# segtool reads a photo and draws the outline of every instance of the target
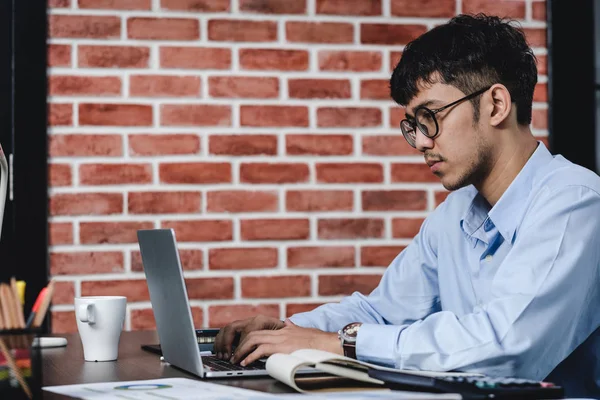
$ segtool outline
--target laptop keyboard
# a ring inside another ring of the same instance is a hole
[[[214,356],[202,356],[202,362],[204,366],[208,366],[213,371],[237,371],[260,370],[265,370],[265,363],[260,360],[246,366],[245,367],[238,364],[233,364],[228,361],[220,359]]]

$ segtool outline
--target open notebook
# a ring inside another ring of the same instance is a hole
[[[393,369],[361,361],[324,351],[311,349],[301,349],[289,354],[275,353],[267,359],[266,368],[269,375],[293,388],[299,392],[306,393],[321,391],[343,391],[387,389],[383,387],[384,382],[373,378],[368,375],[368,368],[382,370],[397,371]],[[401,370],[405,373],[431,377],[458,376],[483,376],[479,374],[459,372],[445,372]],[[314,368],[324,373],[320,377],[297,376],[297,371],[301,368]]]

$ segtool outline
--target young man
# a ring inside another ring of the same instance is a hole
[[[401,368],[447,371],[464,370],[499,376],[514,376],[539,380],[546,379],[562,384],[570,395],[599,395],[600,363],[600,176],[551,153],[533,137],[530,128],[533,92],[537,81],[536,60],[521,30],[496,17],[459,15],[408,44],[391,78],[391,97],[406,108],[406,118],[400,125],[407,142],[421,151],[431,170],[452,193],[431,213],[410,245],[391,262],[378,287],[367,296],[355,293],[338,303],[324,305],[312,311],[295,315],[285,322],[262,316],[234,322],[220,331],[215,347],[220,356],[244,364],[276,352],[290,352],[300,348],[316,348],[353,356],[366,361]],[[231,357],[232,343],[236,334],[242,335],[239,345]]]

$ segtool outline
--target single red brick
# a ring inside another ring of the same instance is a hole
[[[248,77],[238,76],[234,77],[226,76],[213,76],[208,78],[209,86],[209,93],[211,97],[238,98],[279,98],[279,79],[276,77]]]
[[[240,0],[240,11],[245,12],[249,12],[273,14],[306,14],[306,0],[295,0],[291,1],[287,0]]]
[[[311,277],[307,275],[293,275],[291,276],[276,276],[244,277],[241,278],[241,289],[242,297],[247,298],[275,298],[296,297],[309,296],[311,291]]]
[[[187,292],[190,299],[194,300],[217,299],[232,299],[234,294],[234,282],[232,277],[213,277],[211,278],[189,278],[185,280]]]
[[[151,126],[153,119],[152,105],[124,104],[115,104],[79,103],[79,123],[82,125],[122,126]]]
[[[533,99],[534,102],[547,102],[548,100],[548,95],[547,84],[545,83],[539,83],[535,86],[534,90]]]
[[[149,65],[149,59],[150,51],[148,47],[134,46],[104,46],[78,45],[78,67],[106,68],[147,68]]]
[[[54,96],[85,95],[121,95],[121,79],[117,77],[75,76],[58,75],[54,75],[49,77],[48,87],[49,95]]]
[[[392,163],[391,168],[391,174],[392,182],[430,182],[435,183],[439,182],[439,178],[432,173],[428,165],[424,163]]]
[[[73,224],[70,222],[52,222],[48,224],[49,244],[52,246],[66,244],[73,244]]]
[[[491,15],[498,15],[502,17],[507,17],[515,19],[525,19],[525,1],[503,0],[496,0],[492,1],[486,0],[463,0],[462,5],[462,12],[471,14],[480,13],[485,13]]]
[[[362,207],[364,211],[419,211],[426,210],[427,206],[427,192],[420,190],[371,190],[362,192]]]
[[[310,227],[308,219],[249,219],[240,221],[241,236],[242,240],[304,240],[309,238],[310,234]]]
[[[372,107],[322,107],[317,109],[317,125],[320,127],[351,127],[355,128],[366,127],[373,127],[380,126],[382,122],[382,114],[381,109]]]
[[[159,178],[161,183],[201,184],[218,183],[229,183],[232,179],[230,162],[190,162],[188,163],[161,163],[159,166]]]
[[[258,155],[264,154],[269,155],[277,155],[278,140],[276,135],[254,135],[250,134],[230,135],[217,134],[209,136],[209,153],[212,154],[237,156]]]
[[[302,268],[355,267],[355,252],[354,247],[350,246],[343,247],[341,246],[324,246],[318,247],[313,246],[309,247],[291,247],[287,249],[287,268]]]
[[[423,25],[393,24],[375,23],[363,23],[361,26],[361,43],[366,44],[374,44],[397,45],[407,44],[427,31],[427,27]]]
[[[147,309],[132,309],[130,312],[130,322],[131,330],[156,330],[156,324],[152,307]],[[194,326],[199,327],[203,326],[203,311],[202,307],[195,306],[191,306],[190,308],[194,325]]]
[[[239,56],[240,68],[250,70],[270,70],[293,71],[304,71],[308,69],[309,63],[309,53],[304,50],[291,50],[269,49],[239,49]]]
[[[271,42],[277,40],[277,21],[263,21],[243,20],[211,19],[208,24],[208,34],[209,40],[218,41],[251,42]]]
[[[218,69],[223,70],[231,68],[231,50],[226,48],[213,48],[185,47],[163,47],[160,48],[160,68],[167,68],[190,69]]]
[[[316,0],[316,12],[319,14],[352,15],[360,15],[373,16],[382,14],[382,0]]]
[[[61,38],[76,38],[109,39],[120,38],[121,32],[121,18],[114,16],[78,15],[49,15],[48,20],[48,31],[50,37]]]
[[[288,82],[288,94],[290,98],[312,99],[319,98],[347,99],[351,98],[351,85],[349,80],[337,79],[339,80],[327,79],[290,79]]]
[[[348,190],[288,190],[286,194],[286,209],[289,211],[317,212],[330,211],[353,211],[353,192]]]
[[[198,191],[181,192],[128,192],[128,213],[133,214],[165,214],[188,213],[195,213],[200,212],[201,202],[201,195]]]
[[[48,124],[51,126],[64,126],[73,124],[73,105],[68,103],[62,104],[54,103],[50,103],[48,113]]]
[[[362,246],[360,255],[361,259],[359,264],[364,267],[387,267],[395,258],[400,252],[404,250],[405,246]]]
[[[79,168],[79,180],[82,185],[102,185],[125,184],[133,184],[152,183],[152,164],[82,164]]]
[[[354,28],[353,24],[347,23],[321,22],[309,22],[291,21],[286,23],[286,41],[291,42],[316,43],[353,43],[354,39]]]
[[[197,154],[200,150],[200,140],[198,136],[194,134],[181,134],[152,134],[148,135],[144,134],[135,134],[129,135],[129,143],[130,155],[137,156],[151,156],[177,154]]]
[[[72,175],[71,166],[68,164],[62,164],[50,163],[48,166],[49,172],[49,184],[51,187],[66,186],[72,186]]]
[[[74,303],[75,291],[74,282],[70,281],[55,281],[53,295],[51,300],[54,305],[62,304],[73,305]]]
[[[318,56],[319,69],[323,71],[348,71],[357,72],[380,71],[382,67],[382,56],[381,52],[373,51],[330,51],[319,51]]]
[[[393,16],[406,17],[440,18],[449,18],[455,16],[456,8],[455,0],[440,0],[421,2],[416,2],[409,0],[391,0],[391,13]]]
[[[358,292],[366,295],[376,288],[381,279],[381,275],[377,274],[359,274],[355,275],[320,275],[318,281],[318,292],[320,296],[350,295],[354,292]]]
[[[128,302],[150,301],[147,283],[145,279],[125,279],[123,280],[110,280],[102,281],[98,280],[81,282],[81,296],[126,296]]]
[[[420,218],[392,218],[392,236],[395,238],[407,238],[412,239],[418,234],[424,219]]]
[[[279,304],[269,304],[249,305],[246,304],[242,305],[219,305],[209,306],[209,327],[222,327],[234,321],[248,318],[257,315],[263,315],[275,318],[279,318]]]
[[[161,8],[171,10],[179,10],[195,12],[221,12],[230,10],[230,0],[161,0]]]
[[[160,114],[161,125],[166,126],[231,126],[231,107],[228,105],[198,105],[176,104],[162,104],[160,110]]]
[[[221,191],[209,191],[207,194],[207,212],[227,212],[231,213],[248,212],[278,212],[278,196],[277,192],[238,190],[223,190]]]
[[[48,58],[48,67],[71,67],[71,45],[55,44],[48,44],[47,56]]]
[[[199,22],[197,19],[185,18],[152,18],[134,17],[127,20],[127,30],[128,38],[148,40],[196,40],[200,38],[200,33]]]
[[[363,136],[362,147],[362,153],[368,155],[390,156],[395,155],[422,155],[419,151],[412,147],[408,143],[400,133],[395,135],[391,135]]]
[[[240,122],[242,126],[273,127],[285,127],[289,126],[296,127],[308,127],[309,123],[309,117],[308,108],[304,106],[284,106],[266,105],[262,106],[244,105],[240,105]]]
[[[307,164],[299,163],[242,163],[240,167],[240,181],[244,183],[292,183],[307,182],[309,178],[309,170]]]
[[[258,269],[266,269],[278,267],[278,252],[277,248],[227,248],[223,249],[209,249],[209,269],[214,270],[235,270]]]
[[[197,242],[220,241],[225,241],[232,240],[233,230],[232,221],[228,220],[188,220],[184,221],[163,221],[161,224],[163,228],[170,229],[174,229],[177,234],[178,241],[183,242]]]
[[[356,163],[317,163],[316,166],[317,181],[321,183],[358,183],[363,182],[368,183],[383,182],[383,168],[382,164],[376,163]]]
[[[531,47],[547,47],[547,32],[545,28],[522,28],[522,29],[526,36],[528,42]]]
[[[389,84],[389,79],[369,79],[367,80],[361,80],[360,95],[361,99],[386,100],[390,100],[391,98]]]
[[[69,275],[92,274],[115,273],[120,273],[124,271],[123,264],[123,252],[105,252],[95,251],[85,252],[72,252],[64,253],[52,252],[50,255],[50,271],[51,275]]]
[[[546,1],[535,1],[531,3],[532,11],[532,19],[534,20],[546,22],[547,19],[546,14]]]
[[[123,154],[122,147],[122,139],[121,135],[115,134],[54,134],[49,136],[49,154],[53,157],[83,157],[104,156],[108,157],[113,156],[120,156]]]
[[[537,60],[537,64],[538,74],[541,75],[547,75],[547,63],[548,63],[546,55],[536,55]]]
[[[50,215],[98,215],[119,214],[123,212],[123,195],[120,193],[63,193],[61,194],[55,194],[50,197]]]
[[[318,239],[348,239],[371,238],[383,238],[384,234],[384,223],[383,219],[377,218],[334,218],[330,219],[318,219]]]
[[[130,77],[129,91],[130,96],[155,97],[163,97],[167,96],[182,97],[186,96],[199,97],[200,93],[201,81],[199,77],[191,76],[150,75],[134,75]]]
[[[80,222],[79,235],[81,244],[128,243],[138,243],[137,230],[144,229],[151,229],[155,226],[153,222],[139,222]]]
[[[310,135],[299,134],[297,135],[286,135],[286,152],[290,155],[322,155],[326,156],[333,155],[351,155],[353,152],[353,139],[352,135],[324,135],[320,134]]]
[[[79,9],[104,9],[127,10],[151,10],[151,0],[77,0],[77,5]]]

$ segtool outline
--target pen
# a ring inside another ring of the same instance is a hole
[[[47,287],[44,287],[40,292],[35,302],[26,324],[26,328],[30,328],[31,327],[34,320],[36,314],[47,291]]]

